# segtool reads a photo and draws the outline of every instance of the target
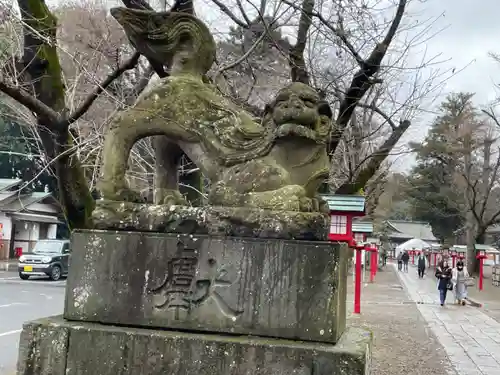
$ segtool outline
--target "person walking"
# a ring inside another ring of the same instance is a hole
[[[397,257],[398,269],[400,271],[402,271],[402,258],[403,252],[400,252]]]
[[[455,299],[458,304],[465,305],[466,303],[465,301],[467,297],[467,281],[469,277],[468,270],[464,267],[464,263],[461,259],[456,263],[456,267],[452,271],[452,279],[453,287],[455,294]]]
[[[422,251],[419,256],[417,260],[418,276],[421,280],[424,276],[426,267],[426,258]]]
[[[452,270],[449,266],[447,260],[443,260],[439,265],[436,271],[435,275],[438,280],[438,287],[440,298],[440,302],[441,306],[444,306],[448,290],[453,290],[453,285],[451,281],[452,277]]]
[[[404,268],[404,272],[408,272],[408,265],[410,256],[409,255],[407,251],[404,251],[403,255],[402,256],[402,260]]]

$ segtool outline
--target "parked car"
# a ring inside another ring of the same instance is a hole
[[[70,244],[69,240],[41,240],[37,242],[32,250],[20,256],[18,266],[19,275],[21,279],[26,280],[31,276],[49,276],[52,280],[56,281],[68,274],[70,253]]]

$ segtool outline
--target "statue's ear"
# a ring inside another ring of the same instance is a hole
[[[170,12],[178,12],[192,14],[194,15],[194,11],[193,0],[175,0],[174,4],[170,10]]]
[[[264,116],[272,112],[272,106],[270,104],[266,104],[264,109],[263,116]]]
[[[333,113],[330,106],[327,101],[321,100],[318,104],[318,110],[319,114],[323,116],[327,116],[328,118],[332,119],[333,115]]]

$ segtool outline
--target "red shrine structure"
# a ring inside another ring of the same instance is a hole
[[[355,217],[353,220],[352,227],[353,237],[356,242],[366,242],[373,243],[374,239],[370,237],[373,232],[373,221],[367,221],[363,219],[357,220]],[[377,239],[376,241],[377,245],[379,242]]]
[[[353,231],[353,219],[357,217],[361,217],[365,215],[365,197],[358,195],[322,195],[322,197],[328,204],[330,211],[330,229],[328,237],[330,241],[351,242],[355,237],[355,233],[359,242],[363,242],[366,238],[363,232],[358,232],[364,236],[362,238]]]

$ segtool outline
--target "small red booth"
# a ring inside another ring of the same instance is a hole
[[[330,223],[329,240],[333,241],[348,242],[354,239],[353,224],[353,219],[357,217],[361,217],[365,215],[365,197],[360,195],[324,195],[321,197],[327,201],[330,211]]]
[[[368,237],[369,236],[373,233],[373,222],[362,219],[358,219],[354,218],[352,223],[352,227],[353,237],[356,242],[369,242]]]
[[[329,240],[348,243],[355,253],[355,276],[354,313],[360,313],[361,276],[361,264],[364,263],[362,258],[365,252],[365,248],[364,241],[357,242],[354,238],[353,225],[353,219],[357,217],[361,217],[365,215],[365,197],[361,195],[322,195],[322,197],[328,204],[330,212],[330,228],[328,236]]]

